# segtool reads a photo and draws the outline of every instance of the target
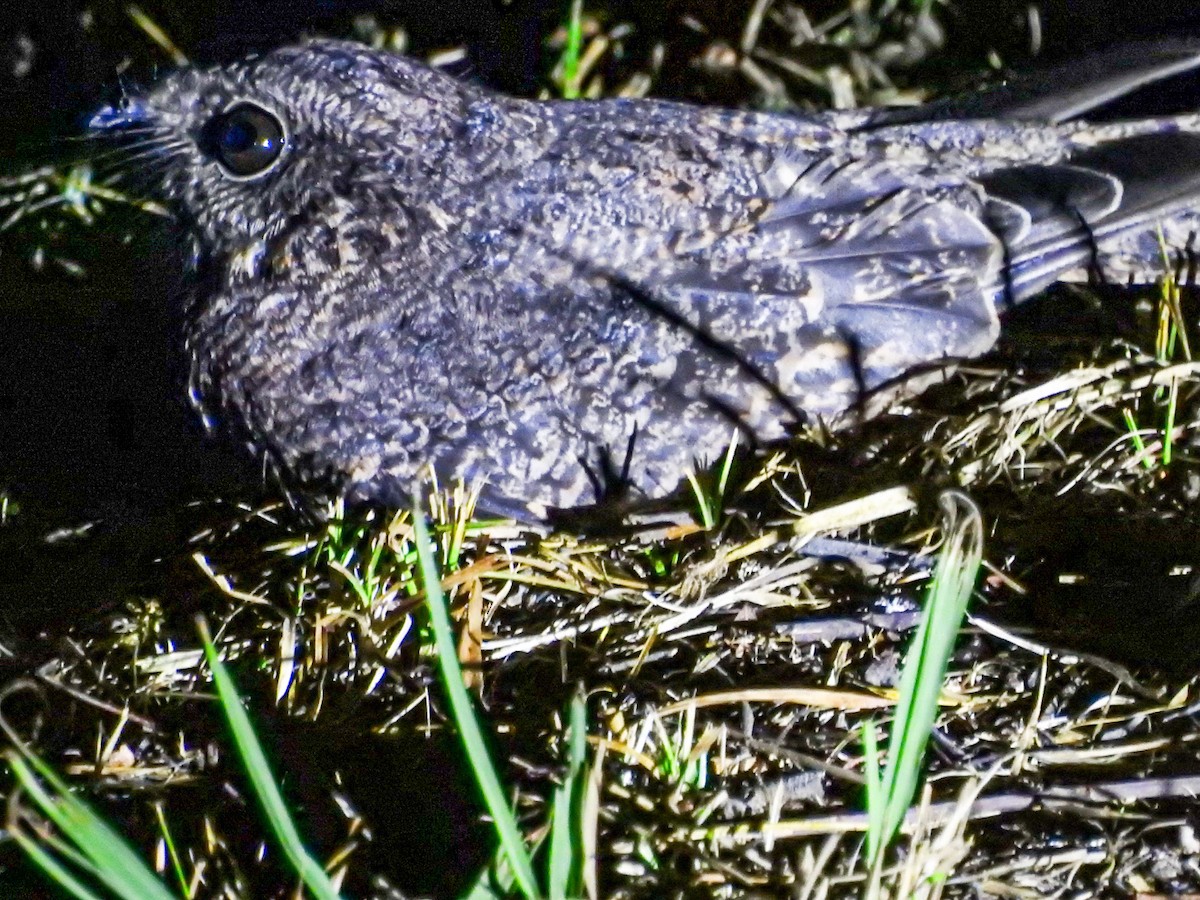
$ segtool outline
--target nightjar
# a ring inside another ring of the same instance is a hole
[[[139,165],[192,240],[194,266],[182,340],[190,366],[190,399],[208,425],[234,436],[291,483],[333,485],[350,501],[406,504],[429,467],[443,480],[484,481],[484,508],[528,519],[597,499],[604,462],[625,457],[631,489],[653,498],[673,490],[695,458],[718,454],[736,427],[762,442],[786,438],[806,418],[835,424],[867,393],[923,363],[984,353],[998,337],[998,312],[1056,281],[1100,273],[1114,281],[1154,281],[1169,265],[1162,248],[1187,249],[1196,228],[1200,177],[1200,118],[1194,115],[1092,124],[1077,116],[1141,83],[1200,63],[1195,51],[1166,53],[1023,95],[1003,90],[969,101],[902,111],[868,110],[797,116],[711,109],[651,100],[537,102],[502,97],[405,58],[351,43],[321,40],[210,69],[184,69],[96,114],[93,129],[132,138]]]

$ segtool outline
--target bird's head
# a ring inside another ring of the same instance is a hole
[[[341,201],[354,201],[365,191],[377,200],[403,202],[406,187],[433,181],[473,89],[443,74],[401,57],[345,42],[314,41],[222,67],[183,69],[165,77],[146,93],[130,93],[92,117],[93,132],[125,140],[127,173],[137,176],[195,235],[202,250],[220,255],[243,251],[274,236],[304,217],[327,215]]]

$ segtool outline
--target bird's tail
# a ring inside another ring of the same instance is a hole
[[[1184,117],[1096,127],[1096,142],[1059,164],[1016,167],[989,174],[981,180],[989,198],[988,222],[1004,241],[1007,255],[1003,284],[996,286],[997,294],[1013,302],[1026,299],[1055,281],[1099,279],[1116,283],[1154,283],[1169,273],[1186,279],[1191,273],[1194,246],[1200,226],[1200,118]]]
[[[1084,127],[1083,134],[1095,134],[1095,143],[1059,165],[1019,167],[983,179],[991,200],[989,206],[992,228],[1005,240],[1008,256],[1006,283],[994,288],[1010,301],[1026,299],[1054,281],[1099,278],[1121,283],[1152,283],[1166,274],[1189,275],[1200,222],[1200,115],[1112,122],[1122,107],[1193,109],[1200,69],[1200,41],[1195,38],[1124,42],[1064,63],[1039,66],[1009,76],[997,85],[912,110],[880,111],[877,126],[915,120],[982,119],[1034,121],[1075,129],[1080,118],[1111,121]]]

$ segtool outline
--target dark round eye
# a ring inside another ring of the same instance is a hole
[[[217,160],[230,174],[240,178],[249,178],[266,172],[280,156],[286,140],[282,123],[275,115],[255,104],[243,101],[235,104],[208,121],[203,130],[202,137],[203,149]]]

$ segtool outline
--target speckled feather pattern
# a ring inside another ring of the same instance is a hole
[[[1191,241],[1195,184],[1145,201],[1146,215],[1132,215],[1120,175],[1106,168],[1106,150],[1134,140],[1175,140],[1179,167],[1193,166],[1200,150],[1192,119],[1110,124],[938,120],[895,124],[871,111],[800,117],[704,109],[657,101],[531,102],[497,96],[401,57],[345,43],[323,41],[280,50],[232,66],[171,74],[145,95],[126,97],[119,117],[170,139],[153,165],[162,193],[194,240],[196,269],[185,334],[193,402],[209,424],[229,431],[291,481],[335,483],[349,499],[404,504],[429,465],[443,479],[486,480],[489,506],[528,517],[596,500],[593,476],[605,451],[619,463],[635,430],[630,476],[636,490],[655,497],[672,489],[695,459],[715,456],[737,426],[765,441],[786,437],[802,414],[836,421],[867,390],[921,363],[985,352],[997,339],[999,306],[1101,261],[1122,280],[1153,280],[1163,269],[1156,230],[1162,221],[1176,247]],[[206,122],[236,101],[251,101],[277,116],[287,133],[279,163],[258,178],[232,179],[206,154],[199,136]]]

